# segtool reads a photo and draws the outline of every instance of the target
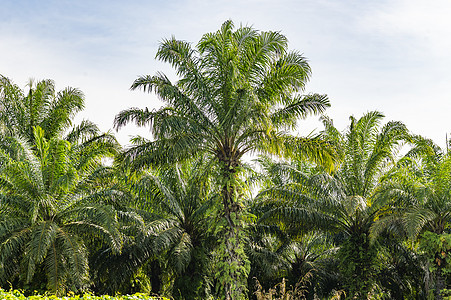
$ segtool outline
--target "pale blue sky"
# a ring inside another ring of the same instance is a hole
[[[449,113],[451,109],[451,17],[451,2],[446,0],[338,1],[327,0],[309,1],[304,0],[252,1],[168,1],[45,1],[3,0],[0,12],[0,73],[23,87],[30,77],[38,79],[50,78],[55,80],[58,90],[70,85],[79,88],[86,94],[86,110],[78,116],[78,120],[88,118],[107,130],[112,127],[113,118],[119,111],[132,106],[141,107],[159,105],[155,96],[127,90],[134,79],[140,74],[152,74],[161,70],[173,76],[170,67],[154,60],[159,41],[172,35],[195,44],[204,33],[217,30],[225,20],[232,19],[235,24],[253,25],[255,29],[281,31],[290,40],[289,48],[301,51],[309,60],[314,73],[305,91],[329,94],[332,105],[328,112],[339,128],[344,129],[351,114],[357,117],[367,111],[376,109],[385,113],[388,120],[401,120],[414,132],[432,138],[443,147],[446,132],[451,132]],[[117,134],[122,144],[128,143],[128,136],[146,131],[128,127]],[[301,134],[321,125],[315,121],[308,121],[300,129]]]

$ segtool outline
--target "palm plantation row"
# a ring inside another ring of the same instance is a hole
[[[53,81],[31,82],[25,92],[5,77],[0,78],[0,286],[58,293],[90,291],[100,294],[144,292],[169,296],[175,299],[276,299],[363,299],[445,299],[450,280],[447,260],[451,247],[450,223],[451,157],[429,140],[413,134],[400,122],[384,122],[382,113],[373,110],[358,118],[351,117],[347,129],[339,129],[323,114],[330,105],[327,95],[303,94],[311,73],[307,60],[296,51],[289,51],[286,37],[277,32],[263,32],[247,27],[236,28],[227,20],[217,32],[205,34],[194,49],[189,43],[172,38],[161,42],[156,58],[171,64],[179,77],[175,83],[162,73],[137,78],[130,88],[156,93],[165,105],[156,110],[129,108],[114,117],[114,127],[118,130],[130,123],[150,128],[151,136],[132,138],[132,146],[122,149],[111,132],[101,133],[95,124],[85,121],[78,125],[72,125],[73,116],[83,109],[84,97],[81,91],[71,88],[56,93]],[[312,115],[322,115],[323,130],[315,136],[301,137],[294,134],[301,120]]]

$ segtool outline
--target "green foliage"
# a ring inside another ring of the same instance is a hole
[[[451,234],[446,233],[438,234],[429,231],[425,231],[421,236],[420,241],[420,250],[424,252],[427,256],[431,264],[430,263],[429,270],[434,271],[439,267],[443,273],[451,273],[451,267],[448,262],[448,257],[451,253]]]
[[[73,116],[84,107],[84,94],[70,87],[58,92],[52,80],[30,81],[26,92],[0,75],[0,285],[23,288],[27,294],[35,289],[45,294],[26,297],[19,291],[0,291],[0,299],[164,299],[147,294],[167,295],[175,299],[309,299],[449,299],[451,238],[451,156],[427,139],[409,134],[403,123],[391,121],[382,126],[383,114],[377,111],[368,112],[358,119],[351,115],[349,127],[343,132],[334,127],[332,120],[322,116],[324,129],[320,134],[301,137],[291,135],[302,118],[323,113],[330,105],[327,95],[303,94],[312,71],[307,61],[299,52],[288,50],[287,38],[278,32],[263,32],[244,26],[237,28],[227,20],[218,31],[205,34],[196,45],[172,38],[161,41],[156,57],[174,68],[178,77],[174,83],[164,74],[142,76],[135,80],[131,88],[155,93],[165,104],[157,110],[133,108],[122,111],[114,118],[116,130],[131,122],[150,128],[150,138],[135,137],[130,148],[122,151],[111,133],[100,133],[96,125],[86,120],[71,129]],[[262,170],[254,169],[250,178],[243,157],[257,153],[285,159],[277,162],[267,157],[258,159]],[[138,291],[146,293],[122,296],[63,295],[67,292],[93,291],[98,294],[132,294]],[[413,147],[398,161],[398,148],[407,140]],[[113,167],[103,166],[102,160],[116,156]],[[253,275],[262,280],[253,287]]]
[[[17,136],[8,137],[9,144],[3,144],[0,150],[0,159],[2,163],[0,169],[0,266],[0,284],[17,280],[23,285],[30,285],[36,275],[40,277],[38,284],[47,283],[47,288],[55,293],[62,293],[69,290],[75,291],[85,289],[89,281],[88,252],[85,241],[90,237],[110,244],[115,251],[120,251],[122,241],[117,224],[116,213],[112,207],[87,200],[93,195],[86,189],[95,169],[101,168],[99,151],[91,151],[92,147],[85,147],[56,138],[47,140],[41,127],[34,127],[34,148]],[[85,162],[80,165],[78,157],[85,157]]]
[[[107,296],[109,295],[100,296],[96,296],[88,293],[77,295],[73,294],[69,294],[66,296],[59,297],[55,296],[39,295],[25,296],[21,291],[17,290],[13,290],[7,291],[0,289],[0,298],[6,300],[148,300],[169,300],[168,298],[162,297],[153,297],[143,293],[138,293],[131,295]]]
[[[340,133],[333,125],[331,120],[323,118],[325,128],[323,135],[341,147],[338,151],[342,158],[342,163],[334,173],[328,174],[324,170],[296,162],[268,164],[264,162],[265,171],[269,171],[269,186],[261,191],[257,197],[266,211],[260,222],[278,224],[290,234],[299,236],[313,230],[322,230],[336,235],[336,244],[339,248],[336,257],[339,261],[339,275],[344,284],[335,287],[338,291],[344,285],[348,296],[366,297],[377,284],[379,243],[370,243],[369,231],[379,210],[383,208],[384,201],[374,202],[373,198],[380,178],[394,161],[397,149],[401,141],[408,137],[406,127],[401,122],[388,122],[385,126],[380,125],[383,115],[378,112],[370,112],[358,119],[351,117],[351,124],[346,132]]]
[[[430,263],[428,268],[424,267],[426,271],[424,289],[428,290],[431,286],[435,286],[435,299],[442,299],[439,292],[447,286],[445,275],[449,272],[446,261],[448,239],[447,235],[451,219],[450,211],[451,207],[450,197],[451,193],[451,158],[449,153],[445,153],[431,141],[420,136],[411,136],[412,147],[406,155],[398,161],[397,166],[387,173],[378,190],[377,197],[388,203],[389,208],[381,214],[379,221],[375,223],[372,229],[372,235],[375,236],[385,230],[399,238],[408,237],[413,241],[417,241],[420,235],[420,245]]]
[[[200,159],[144,171],[139,173],[117,170],[114,186],[121,186],[121,194],[116,190],[115,197],[123,195],[123,204],[129,207],[128,213],[138,213],[142,219],[142,224],[128,224],[122,232],[127,243],[119,254],[107,248],[101,248],[92,255],[93,267],[99,293],[113,293],[118,290],[124,293],[133,293],[139,285],[135,284],[137,272],[144,273],[150,278],[153,293],[162,294],[170,294],[176,299],[205,298],[211,288],[211,278],[207,276],[209,272],[210,254],[215,244],[214,229],[214,218],[218,197],[209,173],[210,161]]]
[[[81,111],[84,107],[84,95],[80,90],[70,87],[58,92],[55,89],[55,82],[51,80],[43,80],[35,82],[30,80],[27,91],[23,91],[6,77],[0,75],[0,105],[2,108],[0,111],[0,132],[4,135],[20,135],[28,140],[29,142],[33,142],[33,128],[37,126],[42,127],[45,133],[45,138],[61,137],[65,130],[67,130],[72,123],[72,119],[77,112]]]

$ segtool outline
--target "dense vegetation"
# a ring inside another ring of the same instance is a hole
[[[130,88],[156,93],[164,104],[159,110],[130,108],[118,113],[113,122],[117,130],[130,123],[150,128],[151,136],[133,138],[131,147],[122,149],[111,132],[103,133],[90,120],[74,126],[73,116],[83,109],[84,97],[81,91],[69,87],[57,93],[51,80],[31,82],[25,92],[6,77],[0,77],[0,287],[22,289],[27,296],[36,292],[60,295],[71,293],[162,295],[176,299],[446,299],[451,281],[448,257],[451,253],[451,155],[428,139],[411,133],[400,121],[384,122],[382,112],[372,111],[358,117],[351,116],[349,127],[338,129],[324,113],[330,105],[327,95],[303,93],[311,71],[306,59],[296,51],[289,51],[286,37],[277,32],[263,32],[247,27],[236,28],[227,20],[217,32],[205,34],[194,49],[189,43],[171,38],[162,42],[156,56],[159,60],[170,63],[179,76],[175,83],[162,73],[137,78]],[[301,137],[294,134],[302,118],[320,114],[324,129],[315,135]]]
[[[112,297],[107,295],[103,296],[97,296],[87,293],[81,295],[77,295],[73,294],[65,296],[59,298],[54,295],[39,295],[25,296],[22,292],[17,290],[5,291],[0,289],[0,299],[13,300],[59,300],[57,299],[64,300],[167,300],[167,298],[161,297],[150,297],[146,294],[142,293],[138,293],[131,295],[127,295]]]

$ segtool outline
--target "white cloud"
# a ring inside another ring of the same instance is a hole
[[[103,129],[111,128],[114,115],[126,108],[133,106],[142,107],[160,105],[155,96],[127,90],[137,75],[152,74],[160,70],[174,77],[170,66],[153,60],[160,40],[172,35],[195,44],[204,33],[218,30],[225,19],[232,19],[236,25],[253,25],[256,29],[281,31],[290,41],[289,47],[305,53],[313,69],[313,77],[306,91],[329,94],[333,108],[328,111],[340,127],[347,126],[350,114],[358,116],[369,110],[378,109],[387,114],[387,119],[403,120],[414,131],[439,140],[449,128],[447,121],[451,92],[449,75],[451,42],[451,21],[447,20],[451,12],[451,4],[444,0],[422,1],[417,0],[381,1],[297,1],[293,0],[279,1],[210,1],[200,0],[178,1],[76,1],[43,1],[34,6],[27,1],[5,1],[0,15],[0,73],[11,78],[20,85],[24,85],[29,77],[54,79],[58,87],[73,86],[81,88],[87,96],[87,107],[82,116],[100,124]],[[121,142],[125,144],[134,129],[120,130]]]
[[[445,55],[449,56],[449,51],[451,48],[451,20],[449,17],[451,14],[451,2],[446,0],[436,0],[432,1],[418,0],[400,0],[389,2],[375,14],[366,20],[366,26],[378,31],[387,37],[392,38],[406,37],[415,40],[415,47],[428,51],[432,55]]]

